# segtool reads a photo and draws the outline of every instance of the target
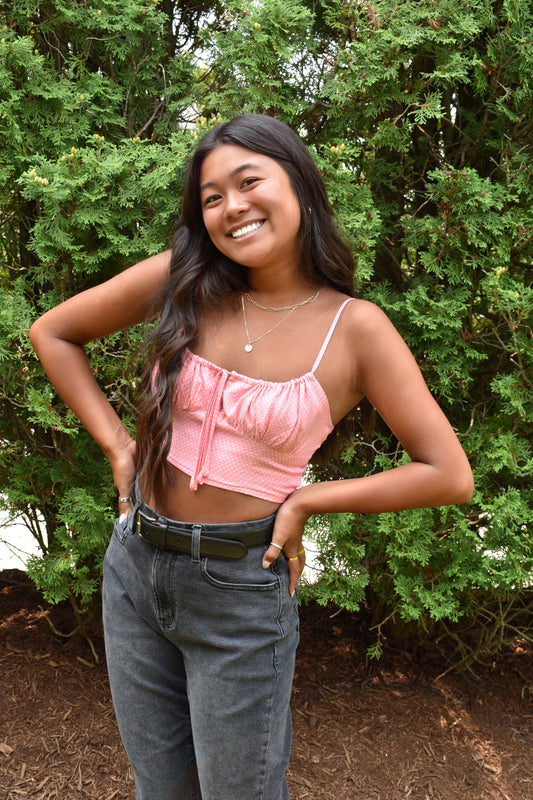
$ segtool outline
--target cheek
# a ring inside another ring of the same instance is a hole
[[[217,222],[214,214],[210,212],[203,215],[204,225],[208,236],[211,242],[218,251],[224,255],[228,255],[228,239]]]
[[[214,217],[212,212],[208,212],[202,214],[204,225],[209,236],[212,240],[216,235],[216,226]]]
[[[291,207],[287,209],[286,214],[287,224],[290,224],[294,231],[299,231],[301,223],[301,213],[299,204],[297,200],[295,199]]]
[[[280,188],[280,197],[284,199],[282,204],[283,212],[288,224],[299,229],[301,221],[301,217],[302,213],[300,209],[300,204],[291,184],[289,182],[287,185]]]

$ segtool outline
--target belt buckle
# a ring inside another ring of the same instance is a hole
[[[162,518],[155,519],[148,517],[139,510],[137,514],[137,521],[136,523],[137,533],[143,541],[147,541],[163,549],[167,548],[168,521],[167,520],[163,523],[159,520]],[[141,530],[142,520],[143,518],[148,525],[155,527],[160,533],[160,538],[157,543],[148,537],[144,537]]]

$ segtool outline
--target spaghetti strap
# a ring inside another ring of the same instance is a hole
[[[325,351],[333,334],[340,316],[344,308],[350,301],[355,299],[350,297],[345,300],[338,309],[336,314],[325,338],[319,353],[315,361],[311,370],[313,374],[318,367],[321,361]]]

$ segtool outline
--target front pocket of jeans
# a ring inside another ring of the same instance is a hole
[[[116,518],[114,523],[113,530],[113,534],[118,540],[120,544],[124,545],[128,537],[132,532],[131,522],[132,518],[132,514],[130,513],[124,522],[120,523],[120,518]]]
[[[228,560],[205,558],[202,562],[202,573],[205,580],[213,586],[224,589],[243,591],[273,591],[279,588],[280,582],[275,563],[268,569],[264,570],[261,565],[261,553],[251,552],[244,559],[234,560]]]

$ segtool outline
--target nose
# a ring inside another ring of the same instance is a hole
[[[225,205],[225,212],[228,217],[235,217],[245,211],[249,208],[249,204],[244,194],[236,190],[234,190],[227,193]]]

